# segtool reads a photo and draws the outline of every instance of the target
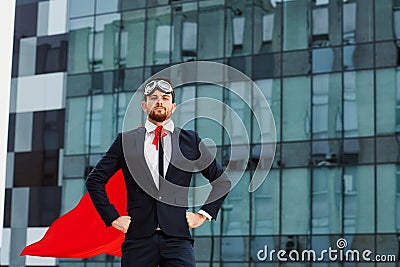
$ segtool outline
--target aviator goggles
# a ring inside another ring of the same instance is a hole
[[[173,91],[172,85],[168,82],[164,80],[155,80],[151,81],[145,86],[144,93],[146,96],[152,93],[156,88],[160,90],[165,93],[172,93]]]

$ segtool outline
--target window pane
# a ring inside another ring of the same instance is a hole
[[[264,54],[262,55],[255,55],[253,58],[253,79],[260,79],[271,78],[279,76],[281,72],[281,54]]]
[[[122,10],[126,10],[137,9],[145,7],[146,0],[134,0],[136,1],[128,0],[120,0],[121,2],[121,6]]]
[[[312,142],[312,164],[319,167],[326,166],[335,166],[340,164],[342,151],[342,142],[338,139],[330,139],[328,140],[324,140],[318,141],[316,140]]]
[[[377,231],[380,233],[396,233],[399,229],[399,219],[400,215],[399,211],[400,197],[397,190],[398,179],[397,166],[393,164],[389,164],[385,165],[378,165],[377,168],[377,223]]]
[[[308,142],[293,142],[289,143],[282,143],[282,156],[281,163],[283,167],[295,167],[308,166],[310,162],[310,143]]]
[[[84,154],[88,152],[89,135],[90,125],[90,103],[91,97],[80,97],[78,98],[72,98],[67,100],[66,110],[67,112],[66,116],[65,147],[65,155]]]
[[[197,18],[198,12],[197,7],[197,3],[186,3],[179,5],[175,5],[172,11],[173,12],[172,21],[173,28],[175,39],[172,49],[172,62],[184,62],[192,60],[196,60],[197,56],[197,37],[198,25]]]
[[[209,106],[202,104],[202,100],[198,99],[196,102],[197,113],[196,116],[197,130],[201,138],[211,138],[215,142],[217,146],[222,144],[222,140],[223,128],[221,124],[216,122],[220,122],[224,121],[223,113],[223,105],[219,105],[211,110]],[[197,97],[206,97],[221,101],[223,101],[223,88],[219,86],[213,85],[201,85],[197,87]],[[210,113],[211,111],[214,116],[207,116],[214,118],[214,120],[201,118],[200,117]]]
[[[62,193],[62,201],[61,214],[64,214],[74,208],[78,203],[82,197],[82,196],[85,192],[86,189],[85,184],[85,179],[81,178],[79,179],[67,179],[63,180]]]
[[[94,41],[94,55],[92,61],[94,71],[100,71],[114,69],[118,68],[118,55],[119,39],[120,19],[120,15],[119,13],[113,14],[98,16],[96,17],[96,21]]]
[[[88,18],[70,20],[69,44],[68,53],[68,74],[77,73],[83,73],[90,72],[92,67],[90,62],[93,57],[93,38],[94,20],[93,16]]]
[[[293,78],[289,78],[283,79],[283,111],[282,132],[284,141],[304,140],[310,138],[310,79],[307,77],[297,77]]]
[[[106,13],[117,12],[119,9],[119,0],[96,0],[96,14]]]
[[[261,80],[256,80],[254,81],[257,85],[261,91],[265,98],[266,99],[259,99],[253,97],[253,112],[256,112],[258,114],[264,114],[263,107],[264,101],[266,100],[268,104],[274,120],[276,133],[275,136],[276,141],[279,141],[280,135],[280,128],[281,118],[280,113],[281,99],[280,95],[281,89],[281,83],[279,79],[263,79]],[[265,118],[261,117],[259,122],[253,115],[253,124],[252,143],[259,143],[261,140],[261,133],[264,140],[271,140],[271,136],[273,135],[273,128],[269,125],[271,118],[267,117]]]
[[[308,169],[284,169],[282,173],[282,189],[281,233],[289,235],[308,234],[310,231],[310,176]]]
[[[228,140],[225,140],[225,144],[248,144],[250,142],[251,134],[251,123],[252,113],[251,106],[247,105],[252,103],[251,98],[251,94],[249,93],[251,84],[242,82],[233,82],[225,84],[227,85],[225,86],[233,91],[225,90],[224,96],[225,100],[224,103],[228,105],[231,109],[225,108],[224,111],[223,126],[228,134],[231,142],[229,143]],[[234,113],[237,117],[233,115]]]
[[[369,44],[365,45],[348,45],[343,47],[343,69],[346,70],[372,68],[374,63],[374,56],[370,56],[374,54],[374,49],[372,44]]]
[[[396,46],[394,42],[386,42],[382,43],[376,43],[375,51],[380,51],[375,53],[375,58],[376,64],[375,62],[376,67],[393,67],[397,66],[400,62],[398,62],[398,51],[397,53],[398,48]]]
[[[374,233],[374,227],[375,210],[374,199],[374,166],[355,166],[353,167],[344,168],[343,186],[344,194],[344,233]]]
[[[322,49],[313,49],[312,52],[312,67],[313,73],[329,72],[336,71],[340,71],[342,67],[341,59],[342,55],[341,49],[337,48],[324,48]]]
[[[151,65],[168,64],[170,61],[170,57],[171,47],[174,47],[174,33],[170,24],[171,10],[170,6],[161,7],[148,9],[147,17],[146,38],[146,65]]]
[[[373,71],[359,71],[357,72],[346,72],[344,75],[344,94],[343,98],[344,104],[343,111],[344,109],[344,129],[346,137],[355,136],[371,136],[374,132],[374,90]]]
[[[116,128],[116,119],[114,115],[117,109],[116,106],[116,95],[110,94],[106,95],[99,95],[93,96],[92,100],[91,115],[91,127],[90,150],[91,153],[97,153],[106,152],[112,142],[115,138]]]
[[[342,231],[342,183],[342,170],[339,168],[317,168],[313,170],[312,206],[312,230],[313,234],[321,234],[336,233],[340,234]]]
[[[77,75],[68,75],[67,80],[67,97],[79,96],[83,96],[88,95],[91,87],[91,75],[89,74],[81,74]]]
[[[142,66],[144,63],[144,50],[145,28],[145,10],[137,10],[129,12],[122,12],[122,22],[123,28],[121,31],[120,60],[122,66],[131,67]]]
[[[394,133],[398,124],[396,121],[396,113],[399,109],[400,101],[400,83],[399,79],[400,77],[399,72],[394,69],[376,69],[376,103],[377,133]]]
[[[248,185],[250,178],[250,172],[246,171],[241,177],[235,177],[243,174],[240,172],[232,171],[228,174],[233,178],[230,179],[235,181],[240,180],[236,185],[230,192],[224,202],[223,213],[223,235],[231,236],[234,235],[249,235],[249,226],[250,208],[249,204],[250,198],[248,189]]]
[[[199,1],[199,22],[198,59],[204,59],[219,58],[223,56],[224,44],[225,44],[224,35],[224,1],[221,0],[213,1]]]
[[[394,11],[392,7],[392,4],[393,0],[383,0],[379,1],[374,1],[375,13],[374,12],[375,17],[374,22],[375,20],[375,39],[378,40],[390,40],[394,38],[394,33],[393,31],[396,26],[393,24],[393,16]]]
[[[374,5],[375,0],[365,0],[363,1],[356,1],[356,3],[352,3],[357,7],[355,7],[356,11],[354,19],[356,24],[356,42],[361,43],[373,41],[374,35],[374,27],[373,23],[374,19],[373,11]],[[342,5],[345,7],[347,4]]]
[[[294,52],[289,52],[283,53],[283,76],[301,75],[305,75],[310,73],[311,71],[310,52],[308,51],[298,51]]]
[[[286,51],[291,50],[306,49],[308,46],[308,41],[310,33],[309,30],[309,19],[307,15],[310,3],[310,1],[285,1],[282,3],[283,9],[283,50]]]
[[[226,29],[225,27],[226,34],[226,38],[225,42],[226,46],[225,51],[225,55],[228,57],[234,55],[246,55],[251,53],[252,45],[252,12],[253,8],[252,1],[240,0],[238,1],[227,1],[226,6]]]
[[[252,233],[255,235],[270,235],[279,234],[279,220],[280,208],[279,210],[280,196],[279,183],[280,183],[278,170],[273,170],[268,173],[268,177],[264,182],[252,195],[253,200],[252,205]]]
[[[341,74],[329,74],[317,75],[313,77],[313,85],[312,106],[313,118],[312,122],[313,138],[317,139],[334,138],[341,137],[342,127],[342,81]]]
[[[83,1],[79,0],[72,0],[70,1],[69,2],[69,10],[70,18],[85,16],[93,15],[94,14],[95,0],[87,0]]]
[[[400,10],[394,10],[393,13],[393,20],[394,30],[394,34],[396,39],[400,39]]]
[[[373,163],[374,161],[375,149],[373,136],[368,138],[359,138],[343,139],[343,148],[342,163],[351,165],[358,164]]]
[[[281,19],[282,19],[280,6],[274,7],[269,4],[267,0],[262,0],[260,5],[254,5],[253,24],[253,49],[255,54],[261,53],[281,51],[281,28],[282,24]]]

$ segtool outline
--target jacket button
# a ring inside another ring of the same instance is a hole
[[[158,197],[161,201],[162,197],[161,196]]]

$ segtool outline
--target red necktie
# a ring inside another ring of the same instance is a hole
[[[152,143],[153,144],[156,146],[156,150],[158,150],[159,145],[159,141],[161,138],[166,136],[168,134],[166,134],[164,129],[162,125],[158,126],[157,126],[155,130],[155,135],[153,140]]]

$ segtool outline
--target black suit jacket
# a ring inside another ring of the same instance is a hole
[[[202,175],[211,182],[212,188],[207,200],[201,208],[215,219],[223,201],[230,189],[231,183],[222,168],[205,148],[196,132],[175,128],[171,136],[172,148],[170,163],[167,170],[165,180],[160,179],[159,191],[155,185],[153,179],[144,157],[144,150],[145,128],[140,128],[119,134],[109,149],[96,165],[87,177],[86,184],[87,189],[96,209],[107,226],[120,216],[108,199],[105,190],[105,186],[108,181],[117,170],[122,169],[126,185],[126,189],[128,198],[127,205],[127,210],[132,220],[125,239],[146,237],[152,235],[158,225],[167,235],[191,238],[186,219],[186,214],[188,199],[188,190],[193,173],[199,168],[199,162],[192,161],[201,158],[200,165],[208,165],[208,167],[200,166]],[[182,187],[178,189],[175,184]]]

